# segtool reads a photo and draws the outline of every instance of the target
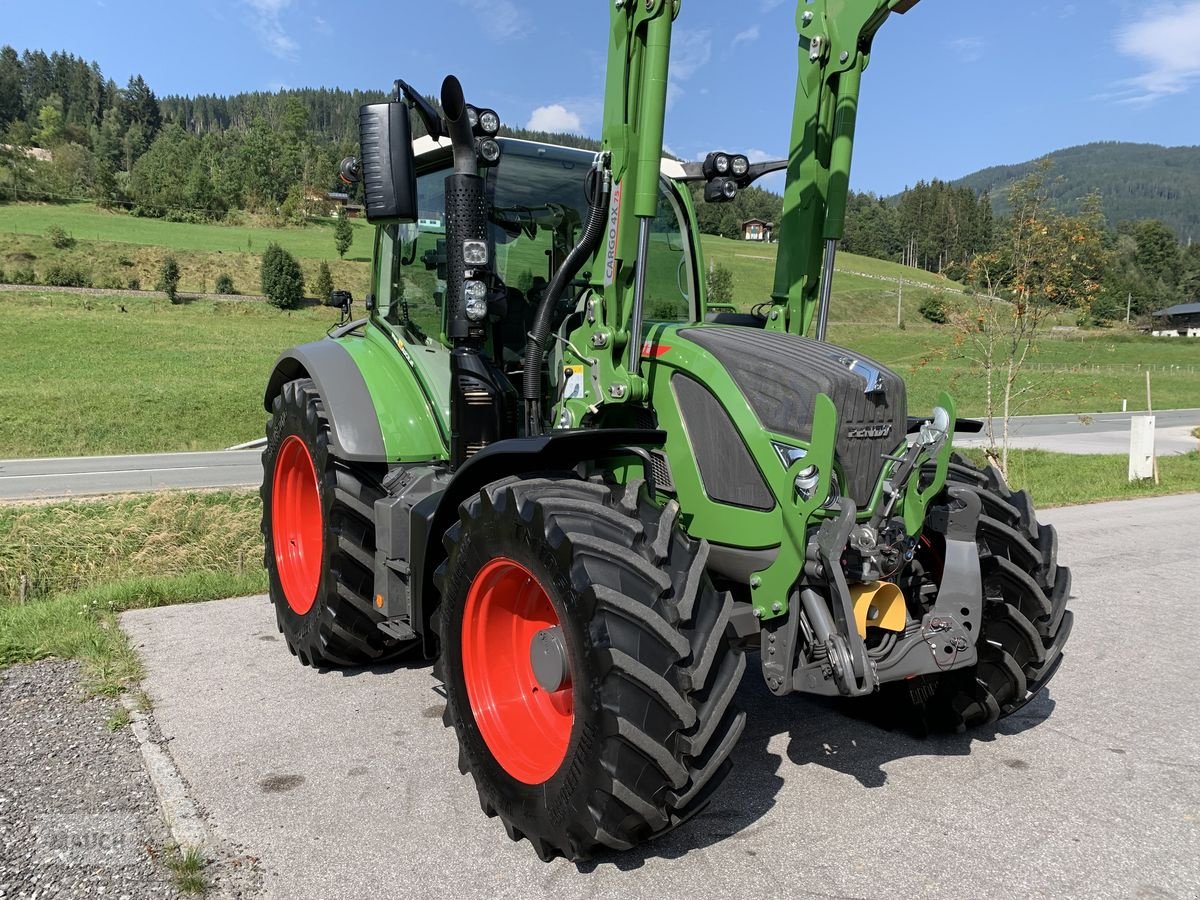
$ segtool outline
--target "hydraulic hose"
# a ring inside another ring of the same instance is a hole
[[[611,186],[608,174],[594,168],[590,175],[588,190],[589,215],[579,241],[556,272],[538,307],[526,352],[523,377],[527,432],[531,436],[542,432],[542,368],[553,312],[565,291],[584,264],[593,254],[603,238],[607,221],[608,196]]]
[[[455,76],[451,75],[444,80],[441,95],[444,117],[453,146],[454,174],[478,176],[479,172],[478,160],[475,152],[473,132],[467,112],[464,94],[461,84]]]

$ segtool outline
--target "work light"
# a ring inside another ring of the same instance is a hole
[[[464,281],[463,296],[466,315],[471,321],[476,322],[482,321],[486,317],[488,308],[487,297],[487,287],[484,282],[475,280]]]

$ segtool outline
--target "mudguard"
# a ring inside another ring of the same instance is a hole
[[[445,446],[434,411],[409,362],[367,325],[361,331],[306,344],[288,350],[276,361],[263,402],[268,411],[287,380],[311,377],[321,395],[330,424],[330,438],[334,456],[349,462],[412,462],[445,458]]]

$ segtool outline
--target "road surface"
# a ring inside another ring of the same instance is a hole
[[[1130,442],[1130,419],[1135,416],[1144,416],[1144,412],[1129,413],[1104,413],[1081,415],[1056,415],[1017,417],[1010,422],[1011,446],[1018,449],[1039,449],[1072,454],[1128,454]],[[1155,413],[1156,451],[1158,457],[1190,452],[1199,449],[1200,441],[1190,433],[1200,425],[1200,409],[1162,411]],[[965,447],[985,446],[987,442],[981,435],[958,435],[955,444]],[[1200,383],[1196,391],[1200,397]]]
[[[1043,517],[1060,527],[1060,557],[1074,568],[1076,623],[1062,669],[1048,691],[1011,719],[978,733],[919,741],[848,718],[834,705],[801,697],[773,700],[752,665],[739,695],[750,717],[729,778],[706,811],[676,832],[637,851],[582,865],[538,862],[527,843],[514,844],[480,811],[471,779],[458,775],[454,734],[440,724],[444,701],[428,668],[391,667],[342,673],[305,670],[287,653],[265,598],[126,613],[121,622],[143,657],[161,736],[219,840],[261,861],[266,898],[527,898],[531,897],[862,898],[1194,898],[1200,894],[1200,710],[1192,685],[1200,660],[1200,643],[1177,637],[1197,615],[1195,542],[1180,538],[1200,531],[1200,498],[1194,495],[1051,511]]]
[[[251,486],[261,484],[260,449],[197,453],[17,460],[0,460],[0,500],[39,499],[169,489],[223,488]],[[1069,415],[1022,417],[1012,421],[1013,445],[1075,453],[1128,454],[1130,414],[1112,413],[1087,416]],[[1158,455],[1187,453],[1200,445],[1189,433],[1200,424],[1200,409],[1167,411],[1157,414]],[[964,447],[981,446],[986,443],[979,435],[959,435],[955,442]]]
[[[252,450],[191,453],[8,460],[0,461],[0,500],[34,499],[179,489],[221,488],[257,485],[261,482],[261,450]]]

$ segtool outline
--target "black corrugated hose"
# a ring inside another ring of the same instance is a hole
[[[587,186],[589,215],[580,240],[556,272],[539,305],[527,348],[524,365],[524,394],[527,434],[533,436],[542,432],[542,366],[553,313],[562,295],[601,241],[606,227],[610,183],[599,169],[593,169],[589,174]]]

